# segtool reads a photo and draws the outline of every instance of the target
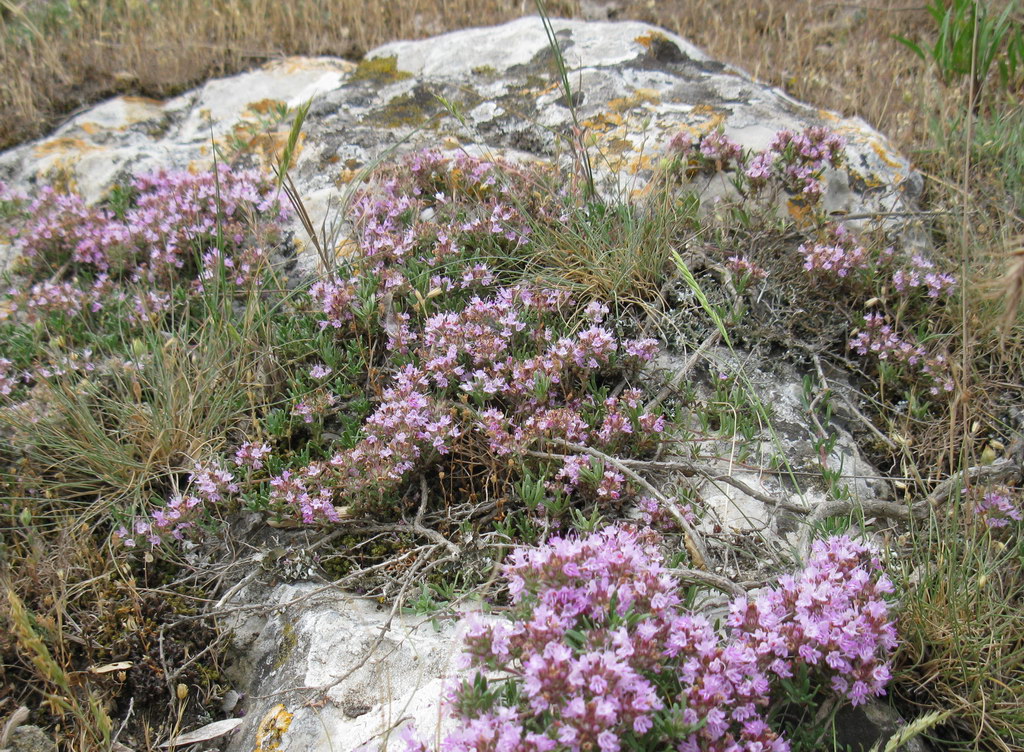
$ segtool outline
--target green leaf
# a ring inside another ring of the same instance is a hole
[[[892,38],[905,46],[909,49],[923,61],[927,59],[924,51],[919,44],[905,37],[898,35],[893,35]]]

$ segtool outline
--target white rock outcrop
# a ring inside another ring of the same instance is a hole
[[[290,124],[280,109],[313,100],[292,174],[317,223],[361,169],[395,152],[428,147],[544,159],[568,159],[573,118],[558,83],[554,56],[540,20],[534,16],[493,28],[462,30],[425,40],[389,44],[372,51],[360,65],[334,58],[287,58],[230,78],[218,79],[168,101],[119,96],[76,115],[47,137],[0,154],[0,180],[26,192],[47,181],[74,187],[90,201],[99,201],[116,182],[136,173],[163,168],[206,168],[218,154],[271,164],[285,144]],[[697,136],[720,128],[745,148],[764,148],[777,130],[828,124],[847,140],[847,166],[828,175],[823,207],[830,212],[861,214],[911,206],[922,188],[920,178],[882,136],[864,123],[805,105],[733,68],[713,60],[683,39],[640,22],[552,21],[569,74],[576,110],[602,191],[628,196],[639,195],[663,157],[666,142],[683,128]],[[724,180],[700,186],[713,192],[723,190]]]

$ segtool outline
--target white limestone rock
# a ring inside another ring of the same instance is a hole
[[[397,740],[400,729],[412,722],[422,734],[434,734],[442,724],[440,699],[450,678],[459,675],[458,661],[462,643],[453,621],[398,614],[389,623],[390,607],[309,582],[268,588],[257,585],[244,589],[232,602],[272,606],[270,615],[241,616],[231,626],[239,659],[230,672],[242,694],[241,706],[246,719],[227,747],[229,752],[253,751],[260,722],[269,715],[277,715],[287,726],[274,749],[279,752],[378,750],[399,748]]]
[[[540,19],[531,16],[492,28],[461,30],[430,39],[389,44],[370,52],[361,65],[334,58],[288,58],[236,76],[212,81],[167,102],[119,96],[75,116],[50,135],[0,154],[0,179],[25,192],[48,180],[75,187],[90,201],[100,200],[115,183],[131,174],[159,168],[206,168],[212,163],[216,149],[228,153],[245,144],[244,161],[271,164],[287,139],[289,123],[277,116],[277,108],[313,101],[292,175],[301,194],[320,198],[312,219],[322,221],[329,195],[340,195],[362,168],[394,153],[427,147],[567,161],[573,119],[559,87],[554,58]],[[921,179],[883,137],[859,119],[848,119],[801,103],[731,67],[715,61],[683,39],[640,22],[595,22],[552,20],[602,192],[627,197],[640,196],[661,160],[668,140],[683,127],[696,135],[720,128],[747,148],[763,148],[776,131],[825,124],[842,134],[848,142],[846,168],[827,174],[824,209],[857,214],[911,208],[921,189]],[[714,179],[696,187],[712,195],[726,189],[727,181]],[[463,123],[444,108],[442,99],[457,107]]]

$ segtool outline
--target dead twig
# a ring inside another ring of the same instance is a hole
[[[920,506],[875,500],[846,499],[821,503],[807,519],[799,549],[801,558],[805,560],[809,557],[816,525],[829,517],[845,516],[857,511],[867,516],[883,517],[890,519],[908,520],[912,518],[919,519],[928,517],[928,509]]]
[[[705,586],[727,593],[735,597],[746,596],[746,590],[738,584],[733,582],[727,578],[705,571],[683,568],[670,568],[669,572],[683,581]]]
[[[1021,476],[1022,469],[1019,463],[1010,459],[1004,459],[989,465],[971,467],[961,472],[957,473],[941,483],[921,501],[917,502],[914,506],[924,508],[937,506],[948,501],[950,497],[965,487],[1005,482]]]
[[[676,503],[661,492],[645,479],[621,461],[594,448],[576,444],[561,439],[551,438],[551,442],[565,447],[575,452],[589,454],[616,468],[653,496],[669,513],[684,532],[684,542],[694,564],[698,569],[706,569],[707,551],[700,536],[679,509]]]
[[[705,339],[690,356],[684,364],[669,381],[648,404],[648,409],[658,406],[680,386],[706,351],[717,344],[721,338],[721,333],[716,330]]]
[[[812,510],[804,506],[771,496],[755,489],[743,481],[725,473],[721,473],[711,467],[688,462],[620,459],[621,463],[630,467],[664,471],[676,471],[687,477],[701,476],[712,482],[719,482],[730,485],[757,500],[769,506],[774,510],[781,509],[803,515],[809,514]]]

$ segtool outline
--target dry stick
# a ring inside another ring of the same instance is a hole
[[[810,551],[814,525],[828,517],[845,515],[858,510],[867,515],[903,520],[927,518],[933,508],[945,502],[965,485],[1004,482],[1021,475],[1021,464],[1008,459],[986,466],[975,466],[960,472],[939,484],[929,495],[911,505],[877,500],[858,501],[853,499],[829,502],[818,505],[808,518],[800,549],[805,559]]]
[[[861,511],[864,515],[906,520],[913,518],[920,519],[926,517],[929,512],[925,509],[894,502],[875,500],[848,499],[821,503],[807,519],[799,550],[802,558],[806,560],[810,553],[815,525],[829,517],[847,515],[855,511]]]
[[[170,681],[176,681],[183,671],[196,662],[204,655],[222,643],[227,634],[219,634],[215,639],[199,652],[175,669]]]
[[[624,459],[619,461],[627,466],[647,468],[654,470],[676,470],[688,477],[693,477],[699,475],[712,482],[719,482],[730,485],[757,500],[776,509],[781,509],[802,515],[809,514],[812,510],[804,506],[771,496],[755,489],[745,482],[730,475],[718,472],[711,468],[691,463],[672,461],[660,461],[628,460]]]
[[[864,415],[844,393],[842,398],[846,406],[854,416],[858,418],[864,426],[870,430],[875,436],[891,450],[896,451],[898,448],[895,442],[887,436]]]
[[[233,596],[250,582],[257,577],[261,570],[258,566],[223,594],[214,607],[214,610],[220,610]],[[253,557],[252,562],[255,564],[257,560]]]
[[[717,474],[708,469],[702,469],[698,471],[712,482],[720,482],[730,485],[753,498],[776,509],[781,509],[803,515],[809,514],[811,510],[804,506],[770,496],[755,489],[743,481],[727,474]]]
[[[127,712],[118,729],[111,738],[111,742],[114,749],[116,749],[118,745],[117,743],[120,736],[129,723],[134,711],[134,697],[130,697]]]
[[[659,392],[648,405],[648,409],[658,406],[676,389],[678,389],[683,380],[687,377],[702,355],[719,341],[722,334],[716,330],[705,339],[691,355],[683,366]]]
[[[561,439],[553,438],[548,441],[564,446],[572,451],[589,454],[615,467],[642,487],[663,505],[683,530],[685,545],[696,567],[702,569],[706,568],[707,554],[705,546],[694,528],[679,510],[674,502],[662,493],[644,478],[619,460],[593,448],[576,444]]]
[[[4,726],[2,733],[0,733],[0,749],[6,749],[13,733],[19,726],[29,719],[30,713],[29,709],[25,706],[21,706],[15,710]]]
[[[421,475],[420,480],[421,502],[413,523],[413,529],[432,540],[440,539],[448,550],[457,558],[461,556],[461,551],[457,545],[445,538],[435,531],[429,529],[424,526],[422,521],[428,504],[429,498],[428,483],[425,475]]]
[[[702,571],[686,568],[670,568],[668,571],[680,579],[722,591],[734,596],[746,596],[746,589],[724,577],[706,571]]]
[[[414,533],[427,538],[437,545],[447,548],[456,558],[462,554],[458,546],[447,539],[437,531],[418,525],[407,523],[385,523],[355,528],[357,532],[366,533],[389,532]]]
[[[914,506],[923,508],[936,506],[947,501],[957,491],[965,486],[1005,482],[1016,476],[1020,476],[1022,469],[1021,464],[1009,459],[1002,459],[990,465],[980,466],[974,466],[952,476],[938,485],[924,500],[917,502]]]

